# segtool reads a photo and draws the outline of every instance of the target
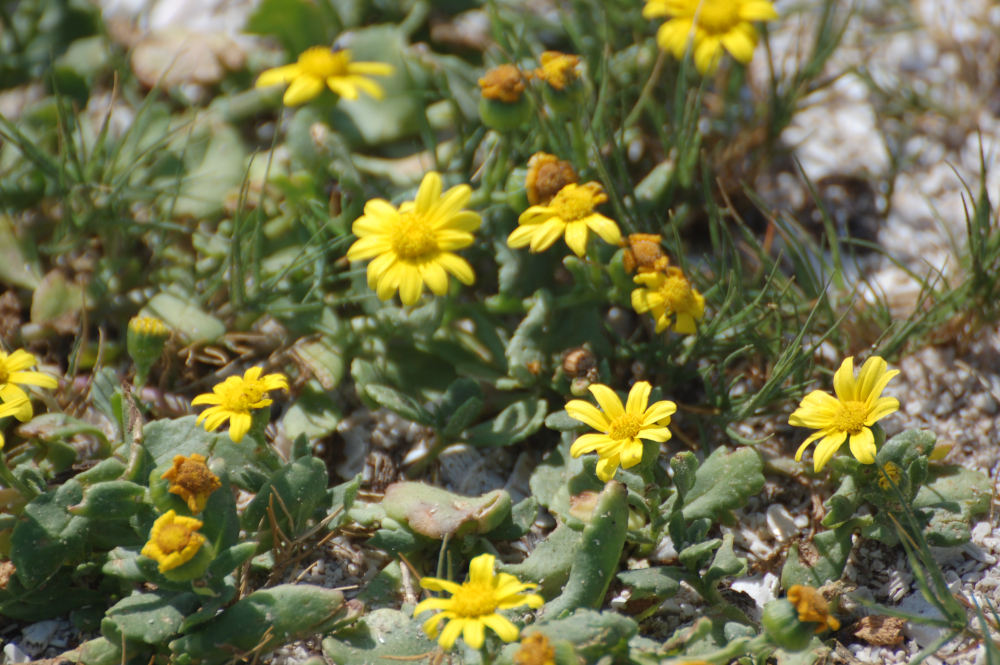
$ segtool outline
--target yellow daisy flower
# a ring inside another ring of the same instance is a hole
[[[18,408],[10,414],[22,422],[31,419],[33,415],[33,410],[28,394],[19,386],[24,385],[32,385],[52,389],[58,387],[58,382],[56,378],[38,371],[27,370],[36,364],[35,356],[19,348],[10,354],[0,350],[0,401],[9,404],[18,404]]]
[[[525,605],[534,610],[545,604],[543,598],[537,594],[524,592],[537,586],[532,583],[521,583],[512,575],[506,573],[494,574],[495,556],[488,554],[481,554],[470,561],[469,580],[461,585],[444,579],[425,577],[419,583],[426,590],[450,592],[451,598],[429,598],[422,601],[414,608],[414,617],[428,610],[443,610],[423,622],[423,630],[433,640],[436,636],[442,649],[451,649],[460,634],[468,645],[475,649],[481,648],[484,641],[484,628],[489,626],[505,643],[518,639],[519,629],[509,620],[496,611]],[[439,628],[444,619],[448,620],[443,630]]]
[[[177,455],[173,458],[173,467],[162,474],[161,478],[170,481],[169,492],[178,496],[186,502],[191,512],[196,513],[203,511],[210,495],[221,487],[221,482],[217,476],[209,470],[206,464],[206,458],[199,454],[195,453],[188,457]]]
[[[453,252],[474,243],[473,232],[483,223],[479,213],[462,209],[471,196],[471,188],[464,184],[453,187],[442,194],[442,182],[439,173],[431,171],[424,176],[414,201],[403,202],[397,209],[384,199],[372,199],[365,204],[364,215],[353,223],[352,232],[359,237],[348,250],[347,258],[352,261],[374,258],[367,266],[368,284],[382,300],[390,300],[397,288],[403,305],[412,305],[419,299],[425,283],[435,295],[447,294],[449,273],[466,285],[474,284],[475,276],[470,263]]]
[[[207,432],[216,429],[229,420],[229,434],[232,441],[239,442],[249,430],[252,422],[252,411],[269,406],[274,401],[265,396],[267,392],[279,389],[288,390],[287,378],[280,374],[269,374],[261,377],[262,367],[253,367],[245,371],[243,378],[232,376],[213,387],[213,392],[198,395],[192,401],[193,405],[207,404],[213,405],[198,416],[197,423],[203,423]]]
[[[664,399],[648,406],[651,384],[641,381],[633,385],[624,408],[617,394],[608,386],[601,384],[593,384],[588,387],[603,411],[583,400],[572,400],[566,404],[566,411],[573,418],[601,432],[584,434],[576,439],[571,447],[570,452],[573,457],[596,451],[600,458],[596,468],[597,477],[606,482],[613,478],[619,466],[629,468],[638,464],[642,460],[643,448],[642,439],[657,442],[664,442],[672,436],[669,430],[670,417],[676,410],[676,403]]]
[[[518,219],[519,227],[509,235],[507,242],[512,249],[530,246],[530,252],[546,251],[560,236],[565,236],[565,242],[578,257],[584,256],[590,231],[594,232],[607,242],[614,245],[620,244],[622,239],[619,228],[614,221],[594,211],[594,207],[608,199],[599,183],[589,182],[582,185],[571,183],[564,186],[547,204],[530,206]]]
[[[161,573],[178,567],[191,560],[206,541],[205,537],[196,531],[202,527],[203,523],[197,519],[176,515],[175,511],[170,510],[155,521],[150,533],[149,539],[142,549],[141,554],[157,561]]]
[[[360,90],[377,99],[382,99],[385,91],[367,76],[387,76],[393,73],[393,67],[387,63],[371,62],[352,62],[350,50],[332,50],[328,47],[316,46],[303,52],[295,63],[265,70],[257,79],[255,87],[266,87],[279,84],[289,84],[282,101],[287,107],[300,105],[318,96],[325,86],[341,97],[351,100],[357,99]]]
[[[705,307],[704,297],[692,286],[679,267],[670,266],[665,268],[665,272],[641,272],[634,277],[634,282],[643,286],[632,291],[631,300],[634,310],[639,314],[650,312],[656,319],[656,333],[662,332],[672,324],[675,331],[684,334],[694,334],[696,330],[696,322],[703,318]]]
[[[713,72],[718,65],[724,49],[744,65],[752,59],[758,36],[752,21],[765,21],[777,18],[777,13],[769,0],[647,0],[642,14],[645,18],[668,17],[668,21],[658,28],[657,39],[660,48],[673,54],[678,60],[682,60],[689,45],[693,48],[694,65],[703,74]]]
[[[872,356],[863,364],[857,377],[854,376],[853,357],[846,358],[834,376],[835,397],[820,390],[814,390],[804,397],[799,406],[789,417],[789,424],[819,430],[807,438],[799,448],[794,459],[798,461],[809,444],[820,438],[814,453],[814,471],[819,472],[848,438],[851,452],[858,461],[864,464],[873,464],[877,451],[871,427],[879,420],[899,409],[899,401],[894,397],[880,397],[881,393],[892,378],[898,374],[900,370],[887,370],[887,364],[881,357]]]

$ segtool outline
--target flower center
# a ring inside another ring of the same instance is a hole
[[[425,218],[412,212],[405,212],[400,214],[399,224],[392,230],[391,243],[393,251],[402,259],[408,261],[416,261],[430,257],[438,252],[439,248],[432,228]]]
[[[591,189],[570,184],[562,188],[551,201],[549,205],[554,211],[556,216],[566,223],[577,221],[593,213],[596,198]]]
[[[898,465],[890,461],[886,463],[883,470],[879,470],[878,484],[882,490],[889,491],[893,485],[899,485],[901,477],[901,470]]]
[[[480,583],[466,582],[453,595],[449,609],[459,616],[468,618],[485,616],[493,613],[497,607],[497,602],[494,588],[490,585]]]
[[[212,472],[202,463],[190,460],[185,460],[181,465],[176,477],[175,483],[194,494],[206,493],[210,493],[216,489],[215,484],[218,481]]]
[[[10,373],[4,361],[0,360],[0,385],[8,384]]]
[[[325,47],[313,47],[308,49],[299,56],[297,63],[302,73],[321,79],[325,79],[334,76],[345,76],[348,72],[348,64],[350,60],[349,50],[333,51]]]
[[[248,413],[254,408],[253,405],[260,401],[265,393],[258,382],[250,382],[242,381],[238,384],[230,386],[223,386],[221,405],[225,409],[230,411]]]
[[[163,552],[168,554],[181,551],[187,546],[191,538],[192,532],[189,528],[178,524],[170,524],[163,527],[159,532],[156,540],[159,547]]]
[[[865,403],[854,400],[842,402],[840,410],[833,420],[833,425],[838,431],[842,431],[852,435],[860,433],[865,426],[865,421],[868,412]]]
[[[684,277],[679,275],[672,275],[667,277],[660,287],[659,291],[669,309],[673,312],[684,312],[694,308],[691,306],[693,298],[692,291],[689,281]]]
[[[739,10],[740,2],[733,0],[702,0],[698,5],[695,13],[697,25],[709,33],[728,33],[740,23]]]
[[[642,420],[639,416],[629,413],[625,413],[613,422],[607,435],[615,441],[633,439],[637,436],[641,428]]]

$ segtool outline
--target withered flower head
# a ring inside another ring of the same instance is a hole
[[[496,100],[508,103],[514,103],[519,101],[525,88],[525,80],[523,74],[514,64],[503,64],[487,71],[478,82],[481,89],[481,93],[484,98]]]
[[[173,460],[173,467],[164,473],[161,478],[170,481],[169,492],[180,496],[187,504],[192,513],[198,513],[203,511],[209,496],[222,486],[219,478],[209,470],[205,463],[207,458],[194,452],[189,458],[182,455],[176,455]]]
[[[639,273],[654,271],[664,272],[670,261],[663,251],[661,244],[662,237],[658,234],[649,234],[639,233],[629,235],[626,240],[626,246],[623,258],[624,267],[627,273],[632,273],[637,269]]]
[[[578,182],[578,177],[570,162],[559,159],[555,156],[544,152],[537,152],[529,159],[528,168],[525,184],[527,197],[530,205],[546,205],[564,187],[569,184]]]

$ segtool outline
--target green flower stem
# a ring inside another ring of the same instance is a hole
[[[16,490],[28,501],[34,498],[38,493],[34,491],[31,487],[24,483],[15,476],[7,465],[5,456],[0,452],[0,480],[9,487]]]

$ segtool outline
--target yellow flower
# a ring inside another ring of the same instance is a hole
[[[656,332],[661,332],[672,324],[676,332],[684,334],[692,334],[696,332],[696,322],[703,318],[705,306],[704,298],[690,283],[679,267],[667,266],[664,272],[641,272],[634,277],[634,282],[643,286],[631,292],[631,303],[637,313],[651,312],[656,319]],[[671,320],[676,315],[676,321]]]
[[[197,419],[198,424],[204,421],[205,430],[210,431],[216,429],[228,420],[230,424],[229,433],[232,441],[239,442],[250,428],[252,420],[251,411],[269,406],[274,401],[265,396],[268,391],[280,389],[289,390],[286,378],[280,374],[269,374],[261,377],[262,367],[253,367],[245,371],[243,378],[232,376],[213,387],[213,392],[198,395],[192,401],[193,405],[207,404],[214,405],[202,412]]]
[[[898,410],[900,401],[893,397],[880,397],[882,391],[899,370],[887,370],[887,364],[881,357],[872,356],[862,366],[858,376],[854,376],[852,356],[845,359],[834,375],[835,397],[819,390],[814,390],[804,397],[799,406],[789,417],[789,424],[819,430],[807,438],[797,451],[795,459],[799,460],[810,443],[820,438],[814,454],[814,471],[820,471],[849,437],[851,453],[863,464],[871,464],[875,461],[876,447],[871,427],[880,419]]]
[[[176,515],[175,511],[171,510],[158,518],[152,527],[148,541],[141,550],[141,554],[157,561],[161,573],[178,567],[191,560],[206,541],[205,536],[196,532],[204,524],[197,519]]]
[[[528,160],[528,169],[525,180],[526,195],[530,205],[547,205],[557,193],[568,184],[578,182],[578,177],[570,162],[559,159],[555,156],[544,152],[537,152]]]
[[[520,647],[513,657],[515,665],[555,665],[555,651],[546,635],[540,632],[536,632],[522,639]]]
[[[789,601],[794,605],[798,613],[799,621],[819,624],[814,632],[820,633],[828,629],[836,631],[840,626],[839,620],[830,615],[827,602],[817,589],[802,585],[794,585],[789,588],[787,596]]]
[[[562,91],[579,79],[579,74],[576,68],[580,61],[579,55],[566,54],[556,51],[544,51],[540,57],[541,67],[535,70],[534,75],[545,82],[556,90]]]
[[[546,251],[560,236],[565,235],[565,242],[577,256],[584,256],[589,235],[589,231],[593,231],[608,243],[616,245],[621,243],[621,232],[614,221],[594,211],[595,206],[606,201],[607,197],[599,183],[589,182],[582,185],[571,183],[563,187],[547,204],[530,206],[519,218],[519,227],[510,234],[507,241],[511,248],[530,246],[532,252]]]
[[[625,407],[612,388],[602,384],[592,384],[588,388],[604,412],[584,400],[572,400],[566,404],[566,411],[573,418],[602,433],[589,433],[576,438],[569,451],[573,457],[596,451],[600,458],[596,468],[597,477],[606,482],[613,478],[619,466],[629,468],[641,462],[643,451],[642,439],[657,442],[664,442],[672,436],[669,430],[670,417],[676,410],[676,403],[666,400],[659,401],[647,407],[652,385],[642,380],[631,388]]]
[[[208,469],[205,463],[207,458],[199,454],[195,453],[188,457],[177,455],[173,458],[173,467],[162,474],[161,478],[170,481],[169,492],[180,496],[187,504],[192,513],[198,513],[203,510],[210,495],[222,486],[218,477]]]
[[[414,608],[414,617],[428,610],[444,610],[423,622],[423,630],[433,640],[440,630],[439,644],[443,649],[451,649],[460,633],[468,645],[476,649],[482,648],[484,640],[484,628],[489,627],[505,642],[516,640],[520,629],[496,611],[526,605],[534,610],[541,607],[545,601],[537,594],[523,592],[538,586],[531,583],[521,583],[512,575],[505,573],[493,575],[495,556],[488,554],[481,554],[470,561],[469,580],[461,585],[444,579],[425,577],[419,582],[423,588],[434,591],[444,591],[451,594],[451,598],[429,598],[422,601]],[[442,631],[439,623],[448,618],[447,624]]]
[[[27,394],[20,386],[25,385],[33,385],[45,388],[54,389],[59,385],[56,378],[38,371],[25,371],[37,363],[35,357],[21,348],[9,354],[0,350],[0,400],[7,404],[17,404],[18,408],[9,414],[23,422],[29,420],[33,415],[33,409]]]
[[[448,272],[468,286],[476,280],[472,266],[452,251],[472,245],[474,239],[472,232],[479,228],[482,221],[478,213],[462,209],[471,196],[470,186],[462,184],[451,188],[442,195],[442,182],[439,174],[433,171],[424,175],[415,200],[405,202],[397,209],[383,199],[374,199],[366,203],[363,216],[354,221],[352,229],[358,239],[347,251],[347,258],[352,261],[374,258],[367,267],[368,284],[382,300],[389,300],[398,288],[403,305],[412,305],[419,299],[425,283],[434,294],[444,295],[448,288]]]
[[[296,63],[265,70],[256,81],[255,87],[265,87],[279,84],[290,83],[283,97],[283,103],[288,106],[297,106],[314,98],[322,92],[324,85],[339,96],[351,100],[358,99],[360,89],[378,100],[385,96],[382,88],[366,76],[387,76],[393,73],[392,65],[376,62],[352,62],[350,50],[334,50],[321,46],[308,48],[299,56]]]
[[[740,62],[746,64],[752,59],[758,36],[752,21],[765,21],[777,18],[777,13],[769,0],[647,0],[642,14],[645,18],[668,17],[668,21],[658,28],[657,41],[662,50],[671,52],[678,60],[682,59],[689,45],[693,47],[694,63],[700,73],[712,73],[718,65],[724,49]]]

